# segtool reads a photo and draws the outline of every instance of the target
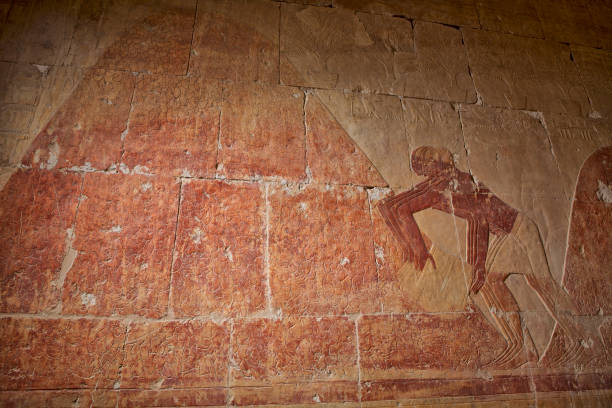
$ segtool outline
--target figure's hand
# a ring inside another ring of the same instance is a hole
[[[474,268],[474,272],[470,289],[470,295],[476,295],[480,290],[484,284],[486,279],[486,271],[484,266],[477,266]]]

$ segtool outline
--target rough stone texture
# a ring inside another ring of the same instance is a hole
[[[278,83],[278,43],[279,5],[272,2],[260,0],[233,0],[227,1],[205,0],[199,1],[189,68],[190,72],[208,78],[215,78],[239,81],[261,81],[271,83]]]
[[[436,0],[432,1],[420,0],[384,0],[380,1],[368,0],[334,0],[334,6],[363,11],[395,15],[400,15],[412,19],[429,21],[448,24],[450,25],[479,27],[478,17],[473,0],[461,0],[457,1],[447,0]]]
[[[588,93],[592,108],[591,117],[600,117],[609,118],[612,113],[612,51],[596,50],[584,47],[572,47],[572,55],[580,71],[582,81]]]
[[[610,126],[605,120],[593,119],[557,114],[545,114],[543,117],[552,147],[552,151],[560,170],[565,191],[567,191],[570,197],[575,193],[580,169],[589,156],[599,148],[612,144],[612,135]]]
[[[476,4],[478,11],[480,23],[482,27],[488,30],[497,31],[529,37],[543,38],[543,32],[537,12],[531,0],[517,0],[510,2],[502,0],[477,0]]]
[[[416,22],[413,28],[409,20],[394,17],[363,13],[354,13],[345,9],[337,9],[283,5],[281,16],[281,82],[285,84],[323,88],[360,90],[416,97],[466,102],[475,101],[476,95],[468,71],[466,54],[462,46],[461,32],[453,28],[433,23]]]
[[[598,149],[611,147],[609,51],[612,47],[612,5],[609,1],[351,0],[74,0],[0,0],[0,262],[2,274],[0,296],[0,406],[301,406],[317,404],[347,408],[419,407],[608,407],[612,400],[609,247],[610,159],[584,161]],[[485,278],[478,294],[475,278]]]
[[[87,406],[105,408],[112,408],[117,406],[118,397],[116,392],[105,390],[91,391],[93,390],[48,390],[44,391],[0,391],[0,403],[4,407],[10,407],[12,408],[21,407],[25,408],[34,406],[54,408],[62,408],[72,406],[76,404],[84,404],[81,406]]]
[[[388,316],[366,316],[359,320],[360,360],[362,372],[362,380],[371,380],[388,378],[394,374],[407,374],[412,370],[443,369],[475,369],[481,367],[492,359],[495,353],[503,350],[504,342],[497,332],[489,326],[479,313],[420,314]]]
[[[586,0],[562,0],[558,1],[546,0],[539,0],[534,2],[534,5],[537,9],[546,38],[561,42],[576,44],[583,44],[598,47],[602,46],[601,29],[595,25]]]
[[[410,147],[405,128],[403,107],[400,98],[394,96],[380,95],[364,95],[346,94],[336,91],[317,90],[316,95],[322,103],[330,112],[334,118],[369,159],[390,187],[394,189],[411,187],[413,174],[410,168],[410,163],[407,159],[410,155]]]
[[[589,157],[582,167],[579,177],[573,205],[568,243],[564,281],[565,286],[579,308],[580,312],[586,314],[595,314],[602,313],[608,316],[612,310],[612,283],[609,277],[612,270],[612,243],[609,238],[609,232],[612,227],[612,146],[598,150]]]
[[[125,357],[122,368],[119,386],[123,388],[176,388],[217,387],[226,385],[228,361],[229,331],[226,326],[212,322],[191,321],[187,322],[132,323],[128,328],[125,346]]]
[[[119,161],[122,146],[121,134],[126,128],[135,79],[130,73],[117,71],[89,70],[69,101],[64,105],[37,137],[25,159],[24,164],[47,169],[76,167],[106,169]]]
[[[70,320],[61,319],[11,318],[0,318],[0,328],[3,335],[0,341],[2,345],[0,355],[0,388],[6,390],[72,388],[112,388],[122,361],[122,348],[125,338],[125,330],[118,321],[82,319]]]
[[[463,32],[467,47],[470,66],[476,89],[486,105],[529,110],[554,112],[586,116],[589,112],[589,102],[579,77],[578,71],[570,56],[569,46],[550,41],[523,38],[492,32],[466,29]]]
[[[180,213],[178,223],[174,265],[173,269],[171,305],[176,316],[190,316],[210,314],[220,314],[226,316],[243,316],[263,310],[266,306],[265,291],[264,261],[265,203],[263,187],[258,184],[236,183],[230,184],[219,181],[195,181],[183,183]]]
[[[146,77],[136,85],[121,161],[131,169],[138,168],[148,173],[167,174],[177,176],[184,175],[197,177],[212,176],[215,172],[219,126],[221,95],[221,84],[216,81],[204,81],[198,78],[181,78],[155,75]]]
[[[376,169],[342,127],[338,123],[316,95],[308,95],[305,109],[307,137],[307,162],[313,181],[320,183],[350,184],[368,186],[385,186],[386,184]]]
[[[7,61],[32,63],[44,65],[55,65],[61,62],[70,45],[70,39],[73,34],[80,2],[76,0],[56,0],[48,1],[39,0],[35,1],[13,1],[0,32],[0,60]]]
[[[122,408],[143,407],[141,406],[154,407],[187,406],[226,406],[226,390],[219,388],[197,388],[193,389],[150,390],[122,390],[119,394],[119,401],[117,406]]]
[[[301,180],[305,178],[305,165],[304,96],[303,92],[296,88],[255,84],[233,84],[224,89],[224,102],[222,108],[218,158],[218,174],[231,178],[275,177],[291,180]]]
[[[160,317],[166,315],[170,274],[171,256],[175,235],[175,228],[178,206],[179,186],[173,179],[95,173],[86,175],[77,218],[73,248],[79,253],[67,274],[63,294],[63,314],[126,315],[135,314],[150,317]]]
[[[51,173],[34,170],[20,170],[12,176],[0,195],[0,285],[0,312],[17,312],[34,313],[44,311],[54,307],[58,303],[65,266],[63,261],[68,257],[70,243],[82,179],[80,175]]]
[[[270,219],[269,234],[270,280],[273,296],[273,305],[285,314],[292,315],[367,313],[380,310],[377,287],[377,273],[374,261],[374,250],[371,239],[372,233],[366,191],[357,187],[308,187],[289,186],[271,188],[269,193]]]
[[[289,318],[281,320],[261,319],[250,321],[239,321],[234,324],[232,342],[232,360],[235,364],[231,374],[231,382],[232,386],[261,385],[280,383],[293,383],[305,381],[322,382],[357,381],[357,359],[354,322],[346,318]]]

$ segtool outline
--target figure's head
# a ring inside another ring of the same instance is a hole
[[[422,146],[413,151],[411,158],[412,169],[419,175],[424,176],[431,176],[438,173],[454,169],[455,167],[453,156],[447,149],[428,146]]]

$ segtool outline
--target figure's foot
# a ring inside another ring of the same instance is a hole
[[[484,367],[487,368],[505,370],[513,369],[521,367],[528,363],[536,364],[538,361],[538,354],[533,348],[529,347],[525,344],[509,344],[504,351]]]

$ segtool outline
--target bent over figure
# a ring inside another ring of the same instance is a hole
[[[583,352],[580,336],[569,314],[575,307],[567,294],[552,277],[537,227],[531,220],[501,200],[480,183],[476,183],[470,175],[457,169],[451,153],[446,149],[423,146],[414,151],[411,158],[413,171],[428,178],[410,190],[383,200],[379,205],[379,209],[386,223],[402,247],[405,257],[413,263],[418,270],[422,270],[429,258],[435,264],[412,214],[430,208],[436,209],[464,219],[468,222],[467,245],[467,262],[474,268],[469,292],[471,296],[481,293],[488,313],[507,343],[507,348],[489,364],[498,368],[515,368],[528,361],[537,361],[538,357],[529,335],[526,346],[517,303],[505,282],[508,275],[516,273],[524,275],[528,283],[539,296],[549,313],[563,330],[571,343],[569,350],[557,359],[556,364],[576,359]],[[502,262],[510,258],[514,262]]]

